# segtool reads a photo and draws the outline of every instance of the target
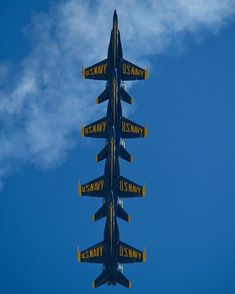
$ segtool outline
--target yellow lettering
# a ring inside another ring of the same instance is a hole
[[[84,128],[84,132],[85,134],[89,134],[103,132],[106,130],[106,121],[98,123],[96,123],[87,127]]]
[[[87,259],[91,258],[100,257],[103,255],[103,247],[105,246],[101,245],[103,246],[99,246],[95,248],[90,248],[92,249],[86,250],[87,251],[81,253],[81,259]]]
[[[142,194],[142,187],[137,187],[138,194]]]
[[[104,69],[104,73],[106,73],[107,67],[107,63],[106,63],[103,65]]]
[[[90,249],[89,254],[91,259],[92,257],[93,259],[93,249]]]
[[[128,182],[124,182],[124,191],[128,191]]]
[[[122,71],[124,75],[126,72],[126,65],[124,64],[122,64]]]
[[[135,193],[142,195],[142,189],[144,188],[133,183],[126,181],[124,181],[120,179],[119,183],[119,187],[120,191],[126,192]]]
[[[122,124],[122,131],[127,133],[140,134],[142,135],[144,130],[145,129],[134,124],[132,124],[128,122],[123,121]]]
[[[87,193],[97,191],[102,191],[104,187],[104,180],[98,180],[100,181],[96,181],[86,185],[82,185],[81,188],[81,192],[83,193]]]
[[[86,70],[85,71],[85,76],[96,75],[105,73],[103,74],[105,74],[107,70],[107,63],[103,63],[105,64],[100,64],[102,65],[92,67]]]
[[[131,67],[131,75],[135,75],[135,68],[133,67]]]

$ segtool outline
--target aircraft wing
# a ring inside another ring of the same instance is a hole
[[[107,138],[108,125],[108,121],[109,122],[107,117],[105,117],[92,123],[86,126],[81,128],[81,132],[82,136],[88,137],[101,138]]]
[[[105,181],[104,176],[100,176],[102,177],[99,177],[86,183],[87,184],[80,185],[80,183],[79,182],[78,189],[79,195],[82,196],[100,197],[104,197],[105,183]]]
[[[82,77],[86,79],[101,80],[107,80],[108,78],[108,60],[106,59],[103,60],[87,68],[82,68]]]
[[[120,198],[140,197],[141,197],[145,196],[146,190],[145,184],[144,186],[141,186],[135,183],[124,177],[120,176],[119,181],[119,194]]]
[[[124,80],[146,80],[148,77],[148,68],[144,69],[124,59],[122,59],[121,64],[121,79]]]
[[[78,248],[77,256],[78,262],[98,263],[104,263],[104,242],[100,242],[82,251],[81,252]]]
[[[147,137],[148,133],[148,132],[147,128],[140,125],[126,118],[122,117],[120,121],[121,137],[129,139],[130,138],[140,138]]]
[[[119,243],[118,254],[118,258],[119,262],[123,264],[124,263],[144,262],[146,261],[146,250],[142,251],[139,250],[125,243],[120,241]]]

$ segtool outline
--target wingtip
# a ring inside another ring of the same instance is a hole
[[[85,76],[85,69],[83,65],[82,66],[82,77],[84,80]]]
[[[132,283],[130,282],[129,281],[128,288],[132,288]]]
[[[144,184],[144,186],[142,188],[142,197],[145,197],[146,195],[146,184]]]
[[[78,186],[78,195],[81,196],[82,196],[81,187],[80,181],[79,179]]]
[[[146,126],[144,129],[144,138],[148,137],[148,128]]]
[[[80,264],[81,260],[81,253],[79,247],[77,249],[77,260]]]
[[[148,65],[145,70],[145,78],[143,79],[147,80],[148,78]]]
[[[95,283],[95,281],[93,281],[92,284],[92,288],[96,288]]]
[[[129,214],[128,216],[128,222],[132,221],[131,220],[131,216]]]
[[[81,134],[83,138],[84,136],[84,128],[81,124]]]
[[[145,264],[146,260],[146,248],[144,248],[143,255],[143,261]]]

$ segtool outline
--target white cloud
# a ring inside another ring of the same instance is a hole
[[[94,1],[84,1],[68,0],[53,5],[47,14],[35,16],[32,24],[26,33],[32,45],[32,52],[17,67],[3,61],[0,66],[0,122],[1,126],[0,141],[0,190],[2,186],[2,179],[8,175],[22,164],[29,163],[41,168],[53,168],[63,162],[69,150],[78,143],[80,125],[98,117],[104,109],[95,105],[95,98],[104,85],[103,83],[85,81],[81,80],[80,70],[82,63],[88,65],[106,56],[112,21],[113,10],[117,8],[125,56],[129,59],[136,60],[147,60],[151,55],[164,54],[173,46],[182,42],[185,34],[197,35],[204,34],[208,32],[217,33],[230,21],[235,11],[235,0],[174,0],[162,1],[150,0],[146,1],[128,0],[112,1],[108,0]]]

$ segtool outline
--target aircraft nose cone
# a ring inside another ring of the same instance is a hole
[[[116,22],[117,24],[118,20],[117,17],[117,13],[115,9],[114,11],[113,18],[113,23]]]

